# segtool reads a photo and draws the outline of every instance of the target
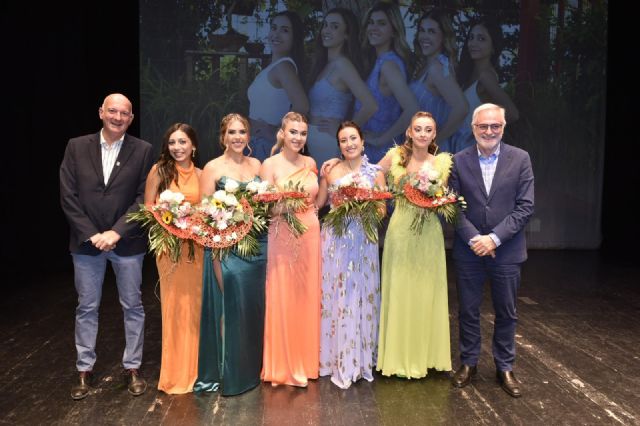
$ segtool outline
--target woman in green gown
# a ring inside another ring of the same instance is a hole
[[[440,221],[436,214],[430,213],[420,232],[411,229],[416,207],[401,198],[396,203],[385,237],[381,271],[381,311],[378,346],[377,370],[387,376],[394,375],[407,378],[425,378],[429,369],[451,371],[451,363],[446,264],[443,233]],[[445,183],[448,177],[452,163],[451,155],[447,153],[436,154],[436,123],[429,112],[417,112],[412,118],[411,123],[406,132],[406,140],[403,145],[392,148],[379,163],[388,174],[390,185],[397,185],[404,176],[416,173],[421,169],[436,170]]]
[[[203,278],[203,292],[199,350],[198,377],[194,387],[195,392],[207,392],[220,390],[224,396],[238,395],[259,385],[262,365],[266,263],[266,234],[260,240],[260,253],[252,258],[243,258],[232,252],[222,260],[214,259],[210,249],[205,250]],[[204,168],[200,181],[201,192],[203,196],[211,195],[217,190],[225,188],[232,180],[238,183],[242,191],[250,181],[259,181],[260,161],[243,153],[248,143],[250,131],[249,122],[245,117],[235,113],[226,115],[221,121],[220,140],[224,153],[219,157],[208,162]]]

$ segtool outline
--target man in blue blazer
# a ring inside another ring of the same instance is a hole
[[[534,179],[531,162],[526,151],[501,142],[506,123],[504,108],[493,104],[483,104],[474,111],[472,121],[473,131],[477,144],[461,151],[454,156],[454,162],[449,182],[450,186],[467,200],[467,209],[460,216],[456,226],[456,235],[453,246],[453,256],[456,266],[459,303],[459,347],[462,366],[455,372],[452,380],[455,387],[467,386],[475,372],[481,348],[480,309],[483,297],[483,287],[486,280],[490,281],[492,298],[495,315],[493,339],[493,354],[497,377],[503,389],[513,397],[521,397],[521,387],[512,370],[515,357],[515,332],[517,320],[516,303],[521,267],[527,256],[524,228],[534,211]]]
[[[153,163],[152,145],[125,133],[133,119],[131,102],[122,94],[112,94],[106,97],[98,112],[104,126],[98,133],[69,139],[60,169],[60,189],[61,205],[69,224],[70,232],[69,246],[73,261],[75,286],[78,294],[78,305],[76,309],[75,336],[78,378],[71,391],[72,398],[76,400],[86,397],[89,392],[96,355],[95,350],[98,327],[98,314],[107,262],[111,263],[115,274],[119,297],[124,314],[126,348],[122,357],[129,393],[140,396],[146,389],[146,382],[139,373],[142,357],[145,317],[141,297],[142,265],[147,246],[145,235],[136,223],[127,223],[126,214],[138,209],[143,200],[146,177]]]

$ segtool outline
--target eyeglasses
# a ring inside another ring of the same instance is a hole
[[[500,123],[494,123],[492,124],[474,124],[475,127],[481,131],[485,132],[486,131],[490,128],[491,130],[495,132],[500,131],[503,127],[504,125]]]

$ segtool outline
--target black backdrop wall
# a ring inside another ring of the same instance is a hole
[[[26,270],[16,265],[21,261],[30,263],[34,268],[67,269],[71,267],[67,249],[67,226],[59,205],[58,192],[58,170],[67,140],[71,137],[97,131],[100,127],[97,110],[105,95],[112,92],[123,92],[133,101],[135,114],[139,116],[138,1],[115,1],[107,3],[82,2],[76,5],[63,2],[36,7],[26,2],[2,6],[2,24],[4,87],[1,99],[4,123],[1,172],[2,176],[2,249],[0,257],[5,275],[19,277]],[[634,109],[638,91],[632,73],[636,69],[628,65],[624,54],[612,53],[618,44],[625,45],[624,27],[632,24],[631,15],[613,5],[610,9],[610,16],[607,124],[603,209],[603,254],[613,259],[634,260],[637,250],[632,247],[640,241],[640,232],[636,223],[637,210],[631,207],[637,194],[639,161],[637,118]],[[140,123],[134,120],[130,133],[139,135]],[[3,280],[3,285],[16,285],[20,281]]]

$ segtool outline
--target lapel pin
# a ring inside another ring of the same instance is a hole
[[[120,162],[118,160],[116,163],[116,166],[120,166]]]

